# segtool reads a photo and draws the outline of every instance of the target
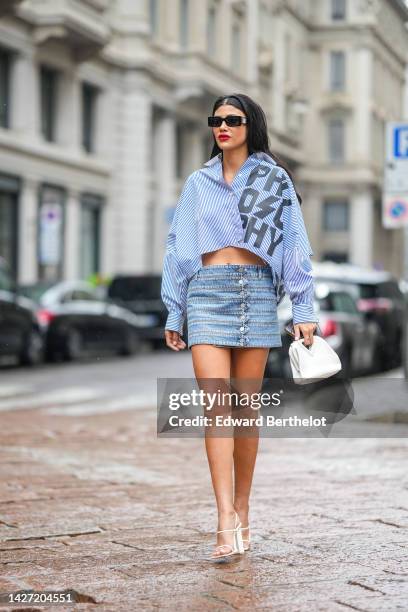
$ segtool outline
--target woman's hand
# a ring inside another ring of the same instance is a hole
[[[317,324],[312,322],[307,322],[303,323],[299,323],[294,325],[295,335],[295,340],[300,340],[300,334],[302,334],[304,341],[304,346],[311,346],[313,343],[313,334],[317,327]]]
[[[186,348],[186,343],[182,339],[179,333],[175,331],[169,330],[165,330],[165,335],[166,345],[173,350],[178,351]]]

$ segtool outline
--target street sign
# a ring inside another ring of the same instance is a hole
[[[386,128],[386,143],[384,177],[384,186],[383,201],[382,220],[384,228],[396,228],[408,225],[408,122],[388,122]]]
[[[383,197],[383,217],[382,221],[385,228],[395,228],[400,227],[403,225],[408,225],[408,193],[404,194],[389,194],[385,193]]]
[[[403,122],[388,122],[386,128],[386,142],[382,215],[383,228],[404,228],[404,250],[403,257],[404,269],[403,278],[408,282],[408,121]],[[408,301],[405,297],[404,304],[403,335],[402,342],[402,359],[405,379],[408,380]]]
[[[408,124],[393,125],[393,154],[396,159],[408,159]]]

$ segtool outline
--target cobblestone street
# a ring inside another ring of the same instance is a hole
[[[74,589],[79,602],[74,609],[125,610],[270,610],[282,612],[361,610],[365,611],[406,610],[408,605],[408,524],[407,441],[406,437],[359,439],[262,439],[253,488],[251,522],[253,546],[250,552],[226,562],[214,563],[207,560],[215,542],[216,516],[203,439],[156,439],[156,408],[152,406],[114,410],[108,400],[101,401],[99,412],[50,407],[13,410],[5,403],[1,413],[1,497],[0,512],[1,554],[0,592],[15,592],[20,589],[57,590]],[[35,604],[24,609],[45,609]],[[60,604],[53,609],[73,609]],[[17,609],[3,604],[2,610]]]

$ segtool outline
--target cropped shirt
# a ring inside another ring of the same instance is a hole
[[[272,157],[263,152],[256,152],[249,155],[229,185],[223,177],[221,152],[187,177],[177,204],[168,236],[163,263],[161,297],[168,311],[165,329],[177,331],[182,334],[186,314],[188,281],[202,266],[201,255],[229,246],[245,248],[259,256],[269,265],[276,293],[277,305],[288,292],[292,305],[293,323],[319,322],[313,310],[314,284],[310,258],[313,254],[307,234],[299,202],[292,182],[287,172],[274,161]]]

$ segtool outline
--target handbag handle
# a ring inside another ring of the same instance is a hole
[[[318,322],[314,322],[316,323],[316,329],[318,329],[320,333],[319,335],[323,338],[323,335],[320,327]],[[307,348],[309,351],[311,348],[311,346],[305,346],[304,344],[305,348]],[[315,335],[314,333],[313,335]]]
[[[316,322],[316,329],[318,329],[320,333],[321,337],[323,337],[322,331],[318,322]],[[293,337],[294,337],[294,334],[288,328],[288,326],[286,326],[285,329],[285,331]],[[293,329],[293,319],[291,323]]]

